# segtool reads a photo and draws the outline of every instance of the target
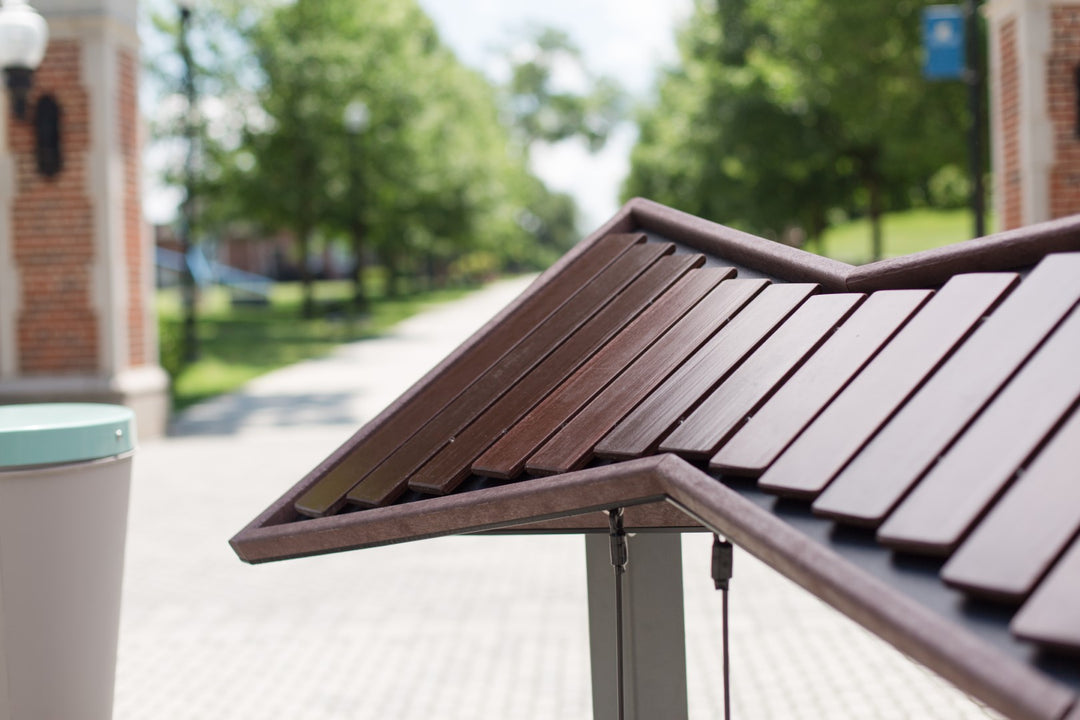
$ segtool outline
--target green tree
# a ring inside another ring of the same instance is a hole
[[[868,214],[873,222],[876,254],[880,254],[880,215],[886,207],[904,207],[938,167],[955,161],[962,150],[962,89],[925,83],[920,77],[917,2],[832,3],[821,0],[698,0],[692,18],[679,35],[681,65],[663,74],[657,105],[640,113],[641,133],[623,193],[647,195],[695,213],[771,237],[784,238],[794,228],[809,238],[819,237],[833,210]]]
[[[156,53],[144,55],[142,63],[150,98],[149,129],[154,141],[172,141],[171,157],[160,171],[166,183],[181,189],[183,196],[174,225],[181,249],[186,256],[206,238],[213,220],[208,217],[201,187],[209,166],[202,160],[206,148],[216,146],[208,117],[215,115],[222,106],[204,102],[234,93],[236,73],[220,71],[228,56],[229,32],[222,32],[221,14],[217,8],[199,6],[196,13],[189,7],[178,7],[172,3],[148,2],[140,19],[140,34],[149,39],[144,47],[158,48]],[[163,353],[163,357],[173,357],[176,361],[168,368],[173,375],[199,355],[197,335],[198,295],[190,264],[180,268],[180,283],[183,311],[182,332],[177,332],[176,352]],[[216,135],[229,125],[218,116],[213,126]]]
[[[403,274],[424,276],[431,282],[444,282],[458,258],[473,252],[484,253],[496,266],[506,259],[506,249],[528,245],[531,234],[515,220],[531,197],[523,153],[515,149],[500,119],[496,92],[482,76],[462,66],[440,41],[433,25],[414,3],[385,0],[300,0],[292,4],[260,7],[244,33],[262,72],[258,95],[265,122],[250,126],[236,157],[247,159],[229,181],[238,181],[244,211],[269,226],[293,228],[305,257],[311,236],[350,237],[356,262],[357,304],[363,303],[363,259],[369,249],[387,270],[392,292]],[[362,107],[363,122],[350,122],[345,110]]]
[[[964,162],[966,116],[964,88],[958,83],[931,83],[922,78],[920,24],[920,9],[931,2],[871,0],[855,3],[835,3],[822,0],[760,0],[756,11],[775,28],[776,54],[793,69],[798,96],[827,108],[831,118],[827,141],[848,162],[858,180],[857,203],[871,219],[873,258],[881,257],[881,216],[884,211],[908,206],[911,189],[926,182],[941,166]]]
[[[208,230],[245,227],[253,234],[289,229],[299,245],[299,267],[305,285],[303,312],[312,314],[311,272],[305,264],[313,243],[349,243],[355,261],[355,306],[362,308],[367,294],[363,284],[365,261],[373,259],[386,270],[390,292],[398,291],[403,278],[422,278],[434,285],[460,276],[481,277],[504,268],[531,269],[543,267],[574,239],[574,206],[568,197],[550,192],[528,169],[527,147],[508,126],[503,91],[457,61],[414,0],[297,0],[292,3],[216,1],[214,8],[213,46],[205,42],[204,103],[218,107],[216,119],[201,125],[199,177],[200,220]],[[176,73],[165,57],[162,76]]]
[[[551,143],[574,137],[582,137],[591,151],[602,149],[611,131],[625,118],[625,95],[616,81],[607,77],[594,77],[586,68],[580,50],[566,32],[554,28],[541,26],[530,30],[521,44],[508,54],[510,77],[505,89],[507,107],[511,122],[526,147],[537,141]]]
[[[792,228],[800,228],[813,237],[823,229],[828,208],[842,197],[848,178],[834,172],[835,156],[822,137],[827,114],[794,94],[792,72],[769,52],[773,42],[771,29],[751,16],[746,1],[713,4],[699,2],[690,21],[677,38],[682,62],[662,77],[657,104],[639,113],[640,138],[632,154],[631,172],[624,186],[624,195],[645,195],[693,213],[774,238],[784,238]]]

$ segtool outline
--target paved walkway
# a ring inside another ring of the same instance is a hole
[[[331,356],[286,368],[260,378],[234,394],[191,408],[179,417],[171,437],[144,443],[138,450],[131,508],[115,712],[117,720],[331,720],[573,719],[591,717],[583,539],[579,537],[458,537],[252,567],[238,561],[226,540],[524,288],[524,281],[504,282],[406,321],[386,338],[343,346]],[[983,718],[989,715],[951,688],[749,556],[738,552],[731,600],[734,716],[740,718]],[[709,580],[709,536],[683,538],[690,710],[692,718],[721,718],[719,599]]]

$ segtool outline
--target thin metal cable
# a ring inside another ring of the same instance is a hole
[[[624,720],[625,689],[624,670],[623,628],[622,605],[622,595],[623,573],[622,568],[615,566],[616,636],[616,677],[617,699],[617,720]]]
[[[722,612],[723,628],[722,632],[723,658],[723,685],[724,707],[724,716],[725,720],[730,720],[731,716],[730,701],[730,678],[729,673],[730,669],[729,654],[728,623],[728,589],[722,589]]]

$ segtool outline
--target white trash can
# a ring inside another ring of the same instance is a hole
[[[127,407],[98,404],[0,405],[0,720],[106,720],[112,717],[121,591],[131,467],[134,444],[134,415]]]

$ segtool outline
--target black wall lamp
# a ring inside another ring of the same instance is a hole
[[[3,71],[6,83],[11,95],[14,114],[18,119],[26,119],[27,99],[32,82],[34,70],[39,66],[44,56],[48,39],[48,30],[45,20],[24,0],[0,0],[0,67]]]

